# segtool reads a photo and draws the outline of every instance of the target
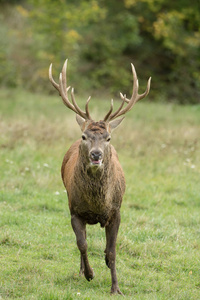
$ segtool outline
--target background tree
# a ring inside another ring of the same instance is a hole
[[[59,70],[65,58],[70,58],[69,68],[71,81],[81,89],[108,90],[114,93],[120,90],[125,91],[130,87],[131,75],[130,62],[135,63],[139,77],[141,72],[145,81],[152,74],[153,80],[151,98],[166,99],[170,101],[178,101],[182,103],[200,103],[200,6],[198,0],[190,2],[183,0],[176,2],[170,2],[166,0],[125,0],[121,1],[111,0],[107,1],[103,0],[60,0],[56,1],[50,0],[29,0],[20,2],[10,1],[0,1],[1,9],[0,19],[2,24],[0,31],[1,39],[0,55],[1,77],[5,86],[22,85],[33,90],[49,91],[50,87],[47,77],[47,70],[50,62],[54,62]]]

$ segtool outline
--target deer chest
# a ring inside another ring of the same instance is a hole
[[[79,188],[76,187],[73,191],[71,195],[71,213],[75,214],[81,217],[89,224],[95,224],[99,222],[103,228],[108,223],[114,212],[120,208],[121,203],[121,199],[116,200],[114,193],[105,188],[102,184],[95,184],[91,181],[89,184],[79,185]],[[118,192],[116,191],[115,195]]]

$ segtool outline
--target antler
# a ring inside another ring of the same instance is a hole
[[[75,100],[74,92],[74,88],[72,88],[71,93],[72,104],[70,101],[69,101],[67,92],[69,91],[70,87],[71,86],[67,87],[67,82],[66,75],[67,65],[68,59],[66,59],[59,77],[59,84],[56,83],[53,78],[52,73],[52,64],[50,64],[49,71],[49,78],[53,86],[58,90],[60,95],[62,98],[63,102],[67,107],[86,120],[92,120],[92,119],[89,113],[88,105],[91,98],[92,97],[89,97],[86,103],[85,108],[85,113],[84,111],[80,109]]]
[[[106,115],[104,119],[104,121],[108,122],[120,116],[125,114],[132,109],[132,108],[135,103],[148,95],[150,89],[151,77],[148,80],[146,91],[142,94],[138,94],[139,85],[137,75],[135,68],[133,64],[131,64],[133,76],[133,91],[132,95],[130,99],[126,98],[126,95],[122,95],[124,94],[120,93],[121,100],[122,98],[122,102],[119,108],[113,113],[112,114],[113,108],[113,100],[111,100],[111,106],[109,111]],[[123,107],[126,101],[127,104],[128,103],[126,107],[124,109]]]

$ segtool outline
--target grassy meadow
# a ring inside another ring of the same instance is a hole
[[[75,115],[64,106],[59,96],[47,96],[39,94],[33,94],[20,90],[10,90],[2,89],[0,93],[0,247],[0,299],[42,299],[46,300],[83,299],[109,299],[111,283],[110,271],[106,266],[104,260],[105,234],[98,224],[94,226],[87,226],[89,261],[95,272],[95,277],[90,283],[83,277],[79,277],[79,253],[71,226],[66,193],[61,180],[60,169],[63,157],[67,149],[80,135],[80,130],[75,120]],[[175,104],[149,103],[148,99],[137,104],[113,134],[112,143],[117,150],[124,170],[127,184],[126,192],[121,209],[121,222],[117,245],[117,269],[119,285],[126,299],[200,299],[200,120],[200,106],[180,106]],[[92,97],[90,107],[91,115],[100,120],[110,108],[110,98]],[[77,94],[77,102],[84,106],[87,96],[80,100],[81,96]]]

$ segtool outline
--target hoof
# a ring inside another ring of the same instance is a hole
[[[80,269],[79,275],[80,277],[84,275],[84,269]]]
[[[91,281],[95,276],[95,274],[92,268],[88,273],[86,272],[84,272],[85,278],[89,281]]]
[[[117,288],[111,288],[111,295],[115,295],[118,294],[122,296],[124,296],[124,294],[120,291],[119,287],[115,287]]]

